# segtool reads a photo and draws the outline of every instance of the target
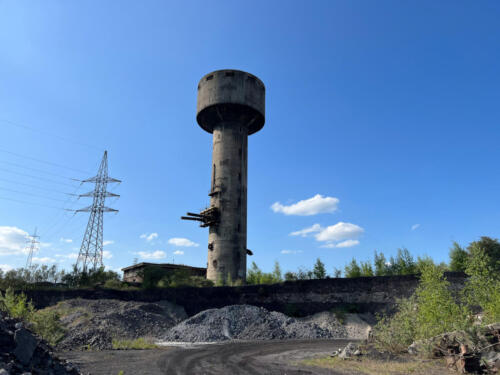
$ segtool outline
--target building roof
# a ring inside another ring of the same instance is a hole
[[[157,266],[162,268],[181,269],[191,269],[203,271],[206,271],[206,268],[202,267],[194,267],[186,265],[179,264],[161,263],[152,263],[142,262],[120,269],[123,271],[129,271],[135,269],[139,269],[148,266]]]

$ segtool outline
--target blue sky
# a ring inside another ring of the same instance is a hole
[[[35,256],[41,262],[53,262],[69,268],[82,240],[89,214],[74,215],[59,208],[81,208],[91,203],[64,194],[91,190],[92,186],[80,187],[74,180],[95,175],[104,149],[108,150],[110,175],[124,181],[113,190],[122,198],[107,203],[121,212],[105,216],[106,264],[114,270],[131,264],[134,259],[205,266],[208,231],[178,218],[187,211],[199,210],[209,203],[211,135],[201,130],[195,120],[197,80],[212,70],[230,68],[245,70],[258,76],[266,85],[266,127],[249,139],[248,246],[256,254],[249,258],[268,271],[277,259],[285,270],[311,266],[319,256],[330,270],[343,267],[352,257],[362,260],[372,258],[374,249],[389,255],[406,246],[414,255],[430,255],[438,261],[447,260],[452,240],[465,245],[483,235],[498,237],[500,225],[499,120],[500,4],[496,1],[249,1],[87,1],[81,2],[0,0],[0,219],[0,264],[4,269],[25,265],[24,236],[38,226],[43,246]]]

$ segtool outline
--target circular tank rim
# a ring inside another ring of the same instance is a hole
[[[198,85],[199,86],[204,80],[207,76],[213,75],[217,73],[224,72],[234,72],[243,73],[256,79],[263,87],[265,90],[265,85],[262,80],[258,77],[252,74],[242,70],[236,69],[219,69],[206,74],[199,80]]]

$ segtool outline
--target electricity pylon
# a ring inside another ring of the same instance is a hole
[[[108,183],[120,183],[121,181],[108,176],[107,150],[105,152],[96,176],[82,181],[82,183],[95,183],[95,189],[87,193],[79,195],[79,197],[93,197],[93,201],[92,205],[75,211],[75,213],[82,212],[90,212],[90,216],[82,242],[76,265],[78,269],[85,272],[90,269],[95,270],[103,266],[102,258],[103,256],[103,212],[117,212],[119,211],[105,206],[105,198],[110,197],[119,197],[118,194],[111,193],[106,190]]]
[[[27,247],[29,251],[25,269],[26,268],[27,269],[31,268],[32,264],[32,261],[33,253],[37,251],[38,249],[38,244],[41,243],[37,240],[41,237],[36,234],[37,232],[37,228],[35,228],[34,234],[29,236],[30,240],[28,241],[29,247],[29,249],[27,244],[26,248]]]

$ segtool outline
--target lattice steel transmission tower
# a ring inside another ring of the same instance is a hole
[[[35,228],[34,234],[29,236],[30,240],[27,240],[27,245],[26,247],[29,251],[25,269],[26,268],[27,269],[31,268],[32,262],[33,253],[37,251],[38,249],[38,244],[41,243],[37,240],[41,237],[36,234],[37,232],[37,228]]]
[[[93,201],[92,205],[75,211],[75,213],[82,212],[91,212],[82,243],[76,265],[79,270],[86,271],[90,269],[95,270],[103,265],[102,259],[103,255],[103,212],[117,212],[119,211],[105,206],[105,199],[109,197],[119,197],[119,195],[107,191],[107,187],[108,183],[120,183],[121,181],[108,176],[108,170],[107,151],[105,151],[98,172],[96,176],[82,181],[82,183],[95,183],[95,189],[87,193],[79,195],[79,197],[93,197]]]

